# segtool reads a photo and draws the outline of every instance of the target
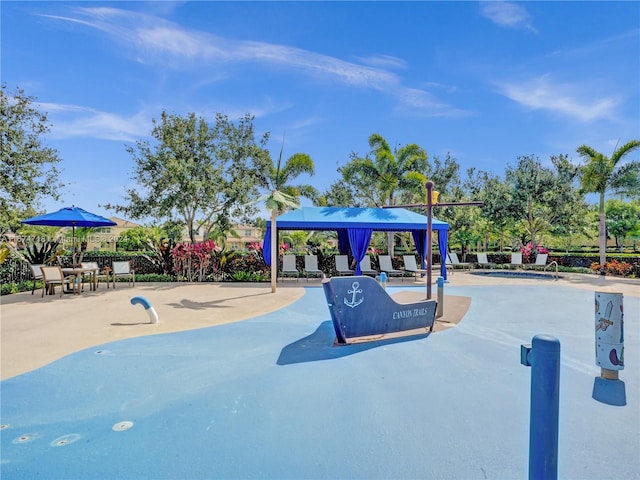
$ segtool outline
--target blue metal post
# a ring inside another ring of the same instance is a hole
[[[560,353],[560,341],[554,337],[547,335],[537,335],[533,337],[531,348],[522,345],[524,352],[521,357],[521,363],[532,367],[531,374],[530,436],[529,455],[529,480],[557,480],[558,446]]]

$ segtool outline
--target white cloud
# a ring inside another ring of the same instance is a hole
[[[131,142],[148,135],[151,129],[151,123],[148,111],[140,111],[130,117],[124,117],[111,113],[80,106],[40,102],[38,107],[47,112],[53,124],[51,131],[52,138],[85,137]]]
[[[427,92],[417,89],[403,87],[396,90],[393,94],[402,104],[400,111],[420,116],[447,117],[457,117],[468,116],[472,112],[454,108],[447,104],[439,102],[434,96]]]
[[[559,113],[576,119],[585,122],[614,118],[614,109],[620,102],[619,98],[612,97],[586,98],[591,96],[583,93],[581,98],[577,97],[582,89],[580,85],[556,83],[552,83],[548,75],[528,81],[519,83],[515,82],[498,84],[498,88],[501,93],[512,100],[528,108],[536,110],[545,110]]]
[[[144,14],[105,7],[76,9],[76,17],[48,16],[55,19],[79,23],[102,31],[113,37],[142,64],[159,64],[163,67],[181,69],[193,67],[198,69],[199,74],[209,75],[206,67],[215,68],[218,74],[224,64],[241,63],[253,63],[289,69],[295,73],[326,82],[336,82],[358,88],[372,89],[397,97],[405,103],[425,110],[423,114],[443,115],[449,110],[454,114],[459,114],[458,110],[441,102],[433,101],[430,93],[404,86],[399,76],[385,69],[389,67],[397,68],[406,66],[402,60],[394,57],[381,55],[363,58],[361,64],[349,62],[330,56],[289,46],[262,42],[229,40],[212,34],[186,30],[171,22]]]
[[[392,56],[388,55],[372,55],[374,56],[362,57],[356,57],[356,60],[367,65],[375,67],[384,68],[391,68],[402,69],[407,68],[407,64],[404,60],[397,57]]]
[[[499,26],[515,29],[525,29],[537,34],[537,30],[532,25],[530,21],[530,16],[526,9],[520,4],[504,1],[483,1],[481,4],[481,14]]]

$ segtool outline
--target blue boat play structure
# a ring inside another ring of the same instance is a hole
[[[405,304],[396,302],[376,280],[366,276],[353,276],[351,277],[335,277],[323,281],[323,287],[329,308],[338,344],[346,344],[355,338],[403,332],[409,332],[419,329],[433,329],[437,305],[436,300],[426,300]]]

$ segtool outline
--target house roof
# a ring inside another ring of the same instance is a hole
[[[405,231],[426,230],[427,222],[427,216],[423,215],[401,208],[357,208],[335,207],[305,207],[287,212],[277,217],[276,225],[279,230],[334,230],[352,228],[370,228],[375,231]],[[445,222],[432,218],[432,230],[449,230],[449,225]],[[270,227],[271,223],[269,220],[266,224]]]

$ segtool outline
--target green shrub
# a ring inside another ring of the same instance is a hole
[[[22,281],[20,282],[9,282],[3,283],[0,287],[0,295],[4,295],[13,294],[26,291],[31,291],[33,288],[33,281]],[[35,289],[42,289],[42,281],[37,281]]]
[[[263,282],[268,280],[270,278],[261,272],[252,272],[240,271],[232,274],[231,277],[232,281],[239,282]]]

